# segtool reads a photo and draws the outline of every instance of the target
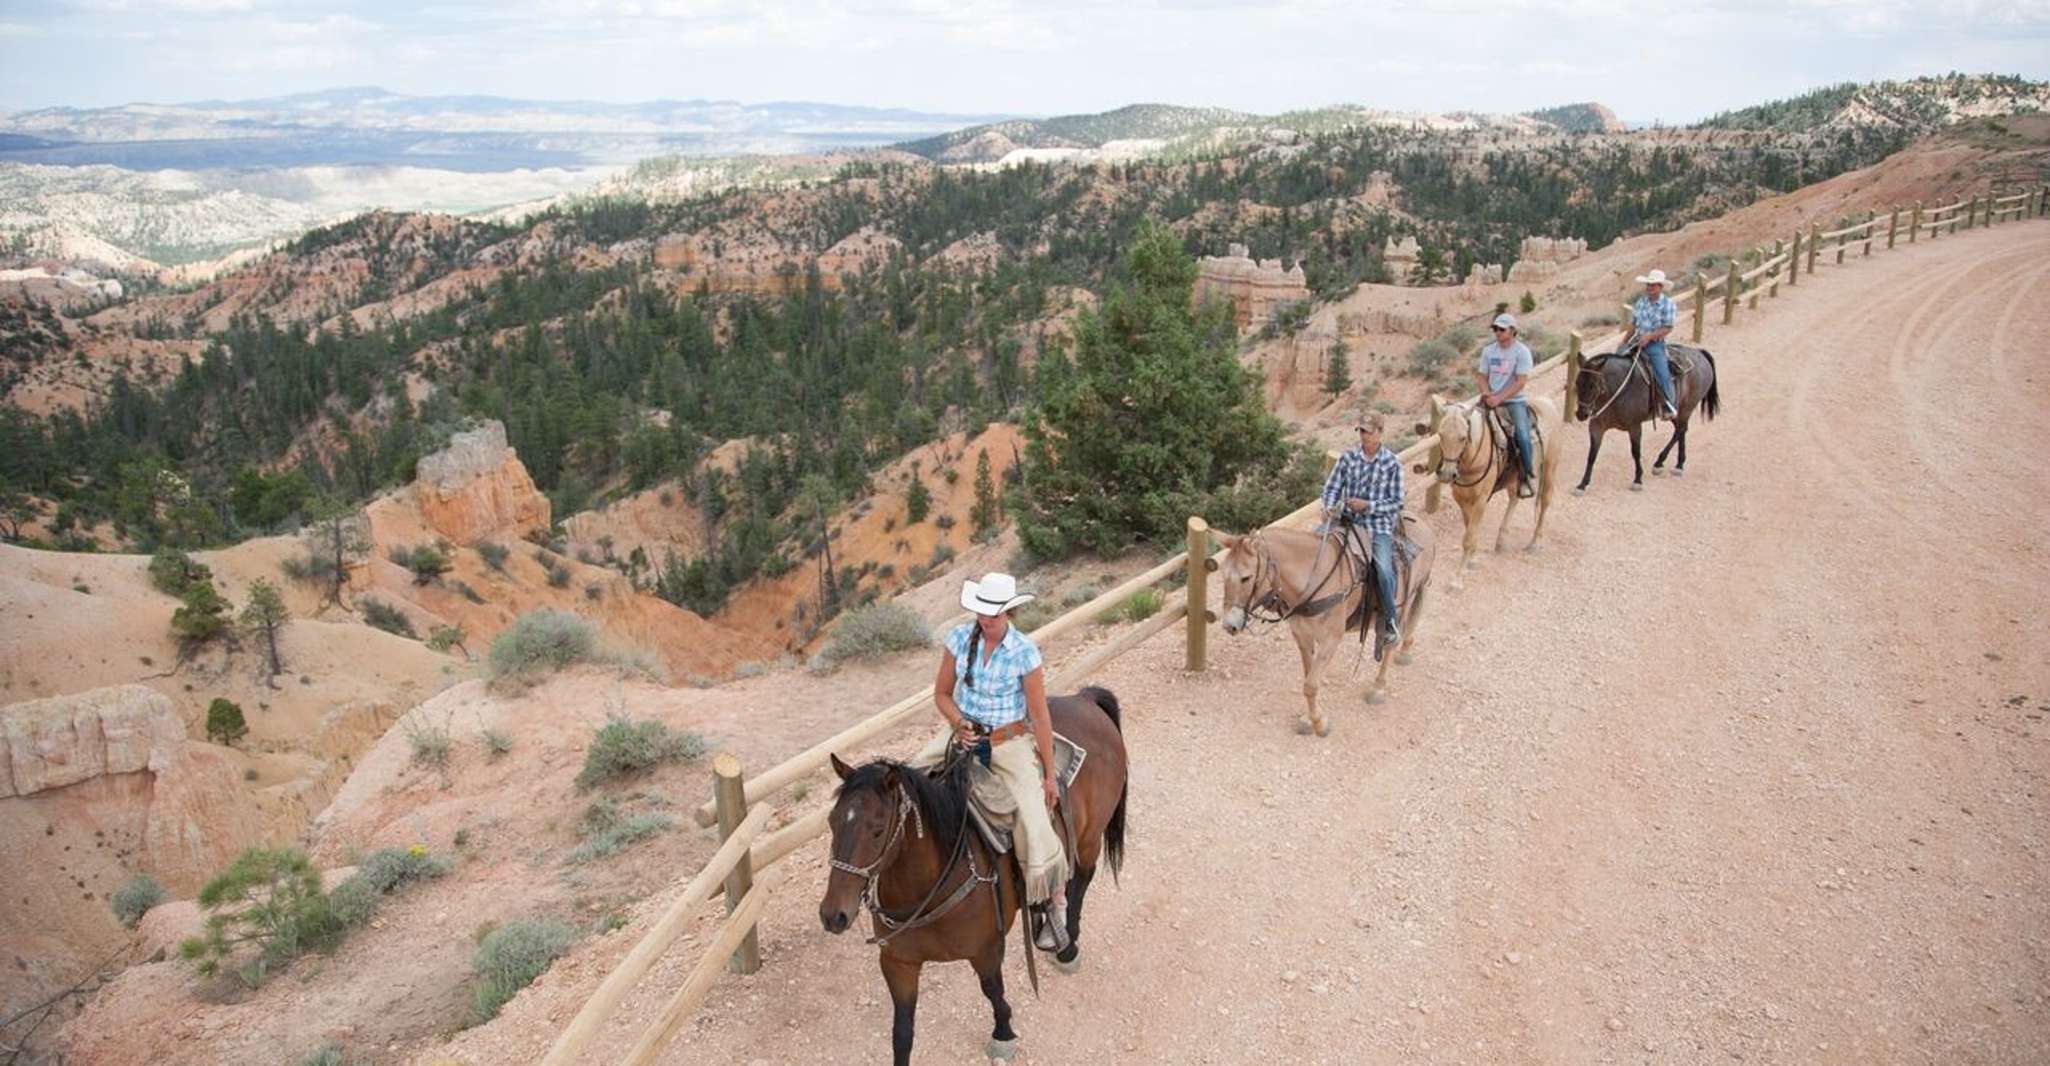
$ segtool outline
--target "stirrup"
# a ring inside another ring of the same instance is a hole
[[[1034,945],[1041,950],[1057,954],[1066,951],[1071,945],[1064,922],[1056,918],[1050,901],[1034,905],[1030,911],[1034,924]]]

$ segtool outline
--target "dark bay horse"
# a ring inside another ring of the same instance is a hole
[[[1589,483],[1603,436],[1608,429],[1621,429],[1628,433],[1635,472],[1631,490],[1642,491],[1641,431],[1643,423],[1651,418],[1660,395],[1648,361],[1639,351],[1598,355],[1584,364],[1575,383],[1576,416],[1588,424],[1589,446],[1584,475],[1573,494],[1582,495]],[[1655,471],[1662,472],[1668,454],[1679,448],[1673,476],[1682,476],[1687,457],[1686,440],[1691,416],[1698,405],[1707,419],[1714,420],[1720,407],[1716,364],[1708,351],[1674,344],[1668,346],[1675,368],[1675,387],[1678,402],[1673,434],[1654,462]],[[1685,360],[1692,360],[1692,368],[1682,375],[1677,369]]]
[[[994,1024],[988,1057],[1009,1060],[1018,1051],[1003,983],[1004,939],[1019,911],[1023,883],[1014,861],[992,855],[967,820],[967,760],[955,759],[936,776],[891,760],[876,760],[854,769],[835,756],[830,761],[842,782],[830,817],[832,870],[818,911],[826,932],[844,933],[864,907],[872,916],[882,972],[893,1002],[893,1045],[895,1066],[908,1066],[912,1046],[921,967],[926,963],[969,960],[993,1009]],[[1081,912],[1100,857],[1108,859],[1114,878],[1123,864],[1128,768],[1117,699],[1108,690],[1093,687],[1048,700],[1054,730],[1087,750],[1087,757],[1055,819],[1069,818],[1075,847],[1066,894],[1070,946],[1055,961],[1067,973],[1079,968]]]

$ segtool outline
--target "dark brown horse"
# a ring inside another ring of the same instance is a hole
[[[994,1012],[994,1027],[987,1051],[990,1058],[1010,1059],[1018,1049],[1003,986],[1004,939],[1018,913],[1023,883],[1014,862],[991,854],[967,820],[967,759],[957,759],[933,776],[892,760],[877,760],[853,769],[834,755],[831,763],[843,782],[830,815],[832,871],[818,913],[827,932],[844,933],[864,907],[872,917],[882,972],[893,1002],[893,1047],[896,1066],[909,1064],[921,967],[928,962],[971,961]],[[1100,857],[1107,857],[1115,879],[1123,861],[1128,770],[1118,702],[1110,691],[1094,687],[1048,701],[1054,729],[1088,752],[1055,822],[1069,818],[1075,847],[1067,890],[1066,921],[1071,943],[1055,962],[1066,973],[1078,969],[1082,908]]]
[[[1611,428],[1628,432],[1634,468],[1633,491],[1642,491],[1641,431],[1643,423],[1651,418],[1660,397],[1649,360],[1637,351],[1599,355],[1585,363],[1575,383],[1576,416],[1588,424],[1589,446],[1583,478],[1572,492],[1583,495],[1589,483],[1604,433]],[[1716,364],[1708,351],[1674,344],[1668,346],[1675,369],[1676,409],[1673,434],[1654,462],[1655,471],[1662,472],[1667,456],[1678,446],[1678,459],[1673,476],[1683,476],[1686,459],[1686,439],[1691,416],[1698,405],[1707,419],[1714,420],[1720,407]],[[1684,375],[1677,372],[1683,361],[1691,361],[1691,368]]]

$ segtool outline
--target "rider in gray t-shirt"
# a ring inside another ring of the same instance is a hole
[[[1518,489],[1518,497],[1527,498],[1533,495],[1536,485],[1535,461],[1532,452],[1529,413],[1523,391],[1533,370],[1532,352],[1517,338],[1518,328],[1514,317],[1505,313],[1497,316],[1492,325],[1496,341],[1482,348],[1477,376],[1482,390],[1482,401],[1488,408],[1505,407],[1512,420],[1523,477]]]

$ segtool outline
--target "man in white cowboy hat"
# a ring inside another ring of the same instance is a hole
[[[1631,329],[1619,351],[1627,351],[1634,346],[1641,347],[1651,365],[1655,379],[1662,396],[1661,416],[1670,420],[1677,416],[1676,399],[1664,340],[1677,322],[1677,305],[1664,291],[1669,280],[1661,269],[1653,269],[1646,275],[1635,279],[1646,288],[1634,305]]]
[[[1496,316],[1491,326],[1495,341],[1482,349],[1477,375],[1483,403],[1489,408],[1503,408],[1510,415],[1523,478],[1517,489],[1519,498],[1530,498],[1534,493],[1537,476],[1531,445],[1530,419],[1524,390],[1533,369],[1533,356],[1528,347],[1518,339],[1518,324],[1512,315],[1503,313]]]
[[[1015,799],[1014,841],[1025,882],[1026,903],[1034,915],[1035,943],[1042,949],[1059,953],[1069,946],[1062,898],[1068,877],[1066,852],[1049,814],[1059,801],[1054,775],[1053,735],[1041,652],[1011,621],[1011,613],[1036,598],[1018,592],[1013,575],[991,571],[980,580],[964,582],[960,604],[976,617],[948,633],[934,685],[934,701],[948,728],[913,756],[909,765],[928,768],[943,762],[954,743],[973,750],[986,740],[989,745],[988,767]]]

